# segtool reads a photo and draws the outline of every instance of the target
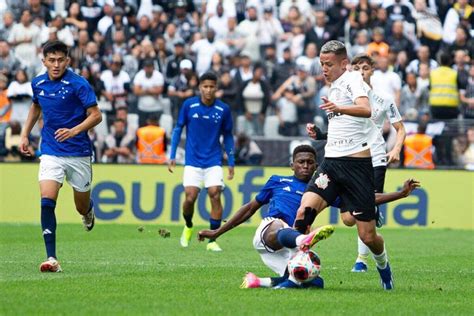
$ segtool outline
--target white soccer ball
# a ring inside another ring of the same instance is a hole
[[[290,260],[288,264],[288,270],[290,275],[297,281],[302,283],[309,282],[319,276],[320,272],[320,259],[316,253],[310,249],[306,251],[298,251]]]

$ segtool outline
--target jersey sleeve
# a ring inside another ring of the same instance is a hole
[[[33,93],[32,98],[32,102],[35,104],[39,104],[37,93],[37,91],[34,87],[35,82],[32,82],[31,85]]]
[[[367,97],[368,99],[368,92],[364,82],[361,74],[357,72],[353,72],[354,74],[352,80],[346,84],[346,92],[354,103],[356,99],[360,97]]]
[[[84,82],[79,85],[79,86],[76,91],[76,95],[80,100],[84,108],[88,108],[97,105],[97,99],[95,93],[92,88],[88,82]]]
[[[266,183],[259,193],[258,193],[256,197],[255,196],[256,201],[263,205],[268,204],[273,196],[273,190],[275,186],[275,178],[273,175]]]
[[[391,124],[402,121],[402,118],[400,114],[398,109],[393,100],[387,100],[386,103],[385,103],[387,116]]]

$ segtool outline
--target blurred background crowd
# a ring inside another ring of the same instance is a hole
[[[345,42],[351,55],[366,52],[376,60],[377,69],[372,78],[373,89],[394,99],[405,121],[408,136],[421,130],[433,140],[432,161],[437,167],[460,168],[474,168],[474,13],[472,3],[466,0],[311,0],[184,0],[172,1],[146,0],[0,0],[0,159],[7,161],[25,160],[18,153],[19,132],[26,119],[32,96],[31,79],[43,70],[41,59],[41,47],[48,40],[58,39],[70,46],[71,68],[86,78],[95,90],[105,120],[91,132],[97,162],[140,163],[137,130],[148,125],[160,125],[165,131],[165,148],[183,100],[198,93],[198,77],[210,69],[220,77],[217,95],[231,107],[234,120],[237,162],[241,164],[287,164],[287,159],[270,152],[281,142],[308,141],[304,128],[307,122],[314,122],[323,132],[327,125],[326,115],[318,107],[328,88],[322,75],[319,59],[319,50],[326,41],[336,39]],[[448,90],[444,98],[434,97],[430,81],[451,75],[455,89]],[[393,146],[395,135],[388,122],[383,132],[388,147]],[[33,133],[31,152],[39,155],[39,125]]]

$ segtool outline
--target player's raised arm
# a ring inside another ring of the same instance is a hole
[[[238,226],[253,216],[258,209],[262,206],[256,199],[254,199],[248,203],[243,205],[227,222],[216,230],[203,230],[199,231],[198,235],[198,239],[201,241],[205,240],[206,238],[211,239],[215,239],[217,238],[226,232]]]
[[[20,151],[23,155],[30,156],[31,156],[31,154],[28,149],[29,145],[29,136],[33,127],[35,125],[41,114],[41,107],[38,105],[40,104],[32,103],[32,105],[30,108],[27,119],[24,125],[21,133],[20,146]]]
[[[404,198],[410,195],[416,188],[420,187],[420,182],[417,180],[413,179],[409,179],[404,182],[402,189],[398,191],[389,193],[376,193],[375,203],[378,205],[387,203]]]

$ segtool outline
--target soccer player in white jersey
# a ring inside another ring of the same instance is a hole
[[[349,72],[347,68],[349,61],[344,43],[337,41],[328,41],[321,49],[320,58],[324,77],[330,84],[327,98],[322,98],[324,103],[320,107],[327,112],[329,122],[328,129],[328,138],[325,150],[325,158],[312,178],[302,199],[295,222],[295,227],[301,232],[305,232],[312,223],[304,220],[309,208],[315,213],[321,212],[326,206],[331,204],[340,196],[342,209],[349,210],[341,217],[355,217],[359,237],[369,248],[373,254],[381,280],[384,289],[389,290],[393,288],[392,274],[385,249],[384,240],[376,231],[376,218],[374,173],[371,156],[370,145],[374,140],[370,132],[374,125],[370,118],[372,113],[366,87],[360,72]]]
[[[20,151],[25,155],[29,155],[28,147],[29,143],[28,137],[34,125],[42,113],[44,125],[41,132],[41,149],[42,153],[39,171],[39,179],[41,199],[41,223],[47,256],[47,260],[40,265],[40,272],[62,272],[56,255],[56,223],[55,210],[57,198],[65,177],[73,189],[74,199],[76,209],[82,216],[83,224],[86,231],[92,230],[94,223],[94,217],[93,205],[90,195],[92,176],[91,158],[92,154],[92,145],[87,134],[88,130],[100,123],[102,118],[93,89],[85,79],[67,68],[69,64],[68,48],[63,42],[53,41],[45,44],[43,51],[43,63],[48,72],[39,75],[32,80],[33,96],[33,102],[21,134]]]
[[[402,118],[393,99],[391,99],[373,90],[370,84],[370,79],[375,69],[375,61],[368,55],[364,53],[355,56],[351,63],[353,71],[357,71],[361,73],[364,80],[371,88],[368,93],[370,103],[372,111],[371,119],[375,123],[375,127],[371,133],[378,136],[371,145],[372,162],[374,170],[375,189],[376,193],[383,193],[387,165],[400,160],[400,152],[404,142],[406,134]],[[367,272],[367,261],[369,254],[369,249],[358,237],[358,256],[351,272]],[[389,120],[391,124],[395,129],[397,134],[395,146],[390,152],[386,153],[386,145],[382,135],[382,130],[385,119]]]
[[[175,159],[177,147],[180,141],[182,130],[186,126],[185,165],[183,179],[183,184],[185,191],[185,200],[183,204],[183,216],[185,220],[185,224],[180,241],[182,247],[188,247],[192,236],[194,205],[200,191],[204,184],[211,202],[210,229],[218,229],[221,224],[222,212],[221,193],[224,186],[222,164],[222,148],[219,137],[223,135],[224,148],[228,156],[229,173],[227,178],[231,180],[234,175],[234,142],[232,132],[232,119],[230,109],[227,104],[216,98],[217,84],[217,77],[213,72],[208,72],[199,77],[199,88],[201,95],[186,99],[182,106],[177,123],[172,135],[170,160],[168,170],[173,173],[175,165]],[[217,251],[222,250],[214,239],[210,239],[206,250]]]

